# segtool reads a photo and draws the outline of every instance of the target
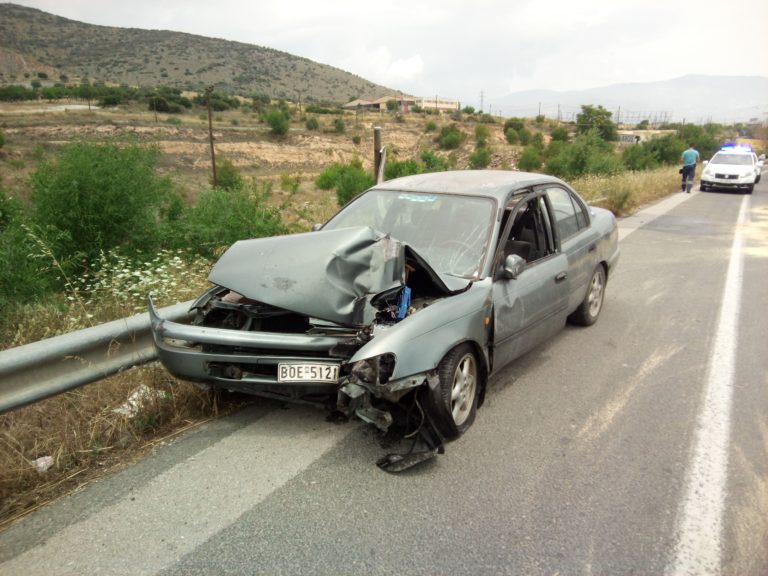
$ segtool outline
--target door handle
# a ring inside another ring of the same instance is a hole
[[[596,244],[589,245],[588,252],[594,252],[596,249]]]
[[[567,272],[561,272],[555,276],[555,282],[558,283],[562,282],[562,281],[566,280],[567,276]]]

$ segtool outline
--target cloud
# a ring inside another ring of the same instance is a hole
[[[395,59],[387,46],[381,45],[373,48],[360,48],[351,51],[351,55],[342,59],[340,67],[377,83],[390,86],[401,83],[415,82],[423,75],[425,67],[423,59],[419,54]]]

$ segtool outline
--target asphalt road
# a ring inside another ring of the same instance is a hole
[[[373,430],[359,423],[330,424],[319,410],[261,402],[232,417],[212,423],[165,447],[136,465],[40,511],[0,534],[0,575],[221,574],[768,574],[768,211],[768,178],[750,195],[724,193],[678,194],[621,223],[621,258],[598,323],[589,329],[569,327],[548,344],[525,356],[492,381],[487,399],[470,431],[434,461],[397,476],[380,472],[373,463],[384,452]]]

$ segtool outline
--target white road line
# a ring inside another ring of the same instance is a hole
[[[689,465],[685,496],[678,521],[677,541],[673,559],[667,570],[668,575],[715,575],[721,573],[721,543],[724,507],[727,490],[731,407],[738,334],[738,326],[742,288],[744,231],[750,204],[746,195],[742,202],[735,231],[714,344],[710,360],[703,405],[698,416],[692,458]]]
[[[685,193],[676,193],[640,211],[633,215],[619,220],[619,241],[621,241],[634,232],[659,217],[666,214],[671,210],[680,204],[688,200],[693,196],[699,193],[696,187],[691,194]]]
[[[324,422],[321,414],[313,408],[295,407],[289,412],[277,410],[167,470],[114,504],[96,512],[91,517],[67,527],[42,544],[0,565],[0,574],[5,575],[151,575],[177,563],[180,559],[236,520],[318,459],[358,426],[341,426]]]

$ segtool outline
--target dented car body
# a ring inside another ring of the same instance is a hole
[[[214,286],[192,304],[195,319],[190,326],[161,319],[149,297],[153,333],[160,360],[175,375],[212,386],[297,402],[320,403],[386,430],[395,423],[419,436],[422,445],[414,452],[429,456],[441,450],[443,441],[456,438],[472,424],[490,375],[559,331],[569,319],[584,326],[595,322],[601,310],[606,282],[618,259],[617,223],[610,211],[589,207],[566,183],[545,175],[498,171],[459,171],[411,176],[385,182],[360,195],[316,232],[236,242],[222,257],[208,276]],[[394,469],[408,460],[390,455],[382,465]],[[413,462],[424,458],[411,453]]]

